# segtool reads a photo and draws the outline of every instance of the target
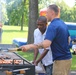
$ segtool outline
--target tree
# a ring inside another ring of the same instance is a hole
[[[38,0],[29,0],[29,20],[28,33],[28,43],[33,43],[33,34],[34,30],[36,27],[36,23],[38,16]]]
[[[29,4],[28,6],[28,0],[6,0],[7,5],[6,10],[7,8],[8,21],[9,25],[14,25],[21,26],[21,30],[23,30],[23,26],[26,25],[27,25],[28,21],[28,8]]]
[[[24,9],[26,0],[24,0],[23,3],[23,9],[22,13],[23,11],[22,15],[21,26],[21,30],[23,30],[23,26],[24,20]]]
[[[5,8],[6,6],[5,2],[4,2],[1,0],[0,1],[0,22],[2,22],[3,24],[3,22],[8,20],[6,10]]]
[[[62,1],[58,0],[56,1],[56,3],[60,7],[60,18],[66,22],[71,22],[72,21],[71,15],[72,15],[72,11],[71,11],[71,8],[64,2],[64,0],[61,0]],[[60,2],[59,1],[60,1]]]
[[[76,22],[76,4],[72,9],[72,14],[71,19],[72,17],[72,22]]]
[[[20,0],[6,0],[7,5],[6,10],[7,8],[8,21],[10,25],[17,25],[21,24],[22,11],[22,7],[21,9],[22,5],[22,1]]]

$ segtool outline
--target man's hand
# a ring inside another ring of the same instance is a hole
[[[36,60],[32,62],[36,67],[38,64],[38,60],[37,62]]]
[[[20,47],[23,52],[25,52],[29,50],[29,45],[24,45]]]

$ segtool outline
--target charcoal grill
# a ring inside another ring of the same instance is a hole
[[[15,52],[8,52],[8,48],[14,48],[17,46],[10,44],[0,44],[1,51],[0,54],[8,55],[10,58],[11,59],[3,59],[6,60],[12,60],[12,63],[11,64],[5,63],[0,64],[0,75],[35,75],[35,66],[32,64],[27,60]],[[21,62],[17,64],[14,63],[14,60],[21,60]],[[3,50],[5,51],[2,51]],[[0,58],[0,60],[1,60],[1,59]]]

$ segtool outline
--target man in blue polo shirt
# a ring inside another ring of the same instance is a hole
[[[48,21],[52,21],[51,22],[47,30],[46,36],[45,39],[49,41],[51,41],[51,47],[53,55],[54,65],[53,71],[53,75],[69,75],[70,68],[71,64],[71,57],[72,59],[71,53],[69,49],[69,43],[68,38],[69,40],[69,34],[67,26],[61,19],[55,16],[56,15],[58,14],[58,9],[56,5],[50,5],[47,10],[47,15]]]
[[[57,5],[53,4],[51,5],[49,5],[47,9],[47,17],[48,21],[50,21],[51,22],[49,26],[48,27],[46,34],[45,39],[43,42],[36,44],[32,44],[26,45],[21,47],[24,52],[32,48],[34,49],[39,48],[44,48],[44,49],[50,46],[51,46],[52,51],[53,55],[54,64],[53,65],[53,75],[69,75],[69,73],[71,65],[71,57],[72,59],[71,53],[69,47],[69,43],[68,38],[69,40],[69,34],[68,29],[65,23],[59,18],[58,17],[59,9]]]

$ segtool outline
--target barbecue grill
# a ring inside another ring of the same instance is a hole
[[[29,61],[25,59],[15,52],[8,52],[8,48],[16,48],[16,46],[11,44],[0,44],[0,75],[35,75],[35,66],[29,62]]]

